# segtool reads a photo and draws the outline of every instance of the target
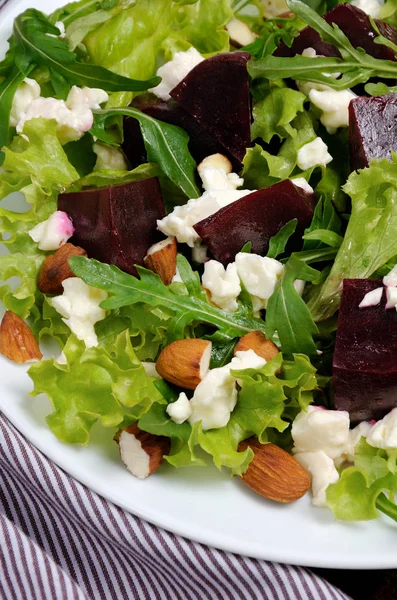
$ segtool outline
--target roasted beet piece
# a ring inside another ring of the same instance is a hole
[[[200,63],[169,93],[198,123],[239,161],[243,160],[247,148],[251,145],[250,130],[251,118],[249,80],[246,64],[251,56],[243,51],[214,56]]]
[[[228,152],[217,140],[214,136],[210,135],[202,126],[174,100],[164,101],[152,94],[148,93],[137,96],[130,105],[135,108],[156,119],[182,128],[189,134],[189,148],[190,152],[197,163],[201,162],[204,158],[212,154],[220,153],[226,155],[238,171],[241,167],[241,163],[232,156]],[[124,141],[122,147],[133,168],[147,161],[147,156],[138,121],[130,117],[124,117]]]
[[[397,93],[378,97],[357,97],[350,102],[349,109],[349,138],[350,164],[352,170],[368,167],[371,159],[391,158],[391,150],[397,151]]]
[[[396,55],[393,50],[383,45],[374,43],[374,40],[377,35],[373,29],[370,22],[369,16],[360,9],[350,4],[339,4],[322,17],[330,24],[334,23],[345,33],[354,47],[361,47],[370,55],[380,59],[393,60],[397,59]],[[309,26],[306,26],[295,39],[290,49],[284,43],[276,50],[275,55],[280,56],[293,56],[296,54],[301,54],[304,49],[310,47],[314,48],[318,54],[326,56],[340,56],[338,50],[333,46],[322,41],[318,33]],[[377,25],[381,34],[386,38],[396,44],[397,42],[397,29],[394,27],[379,20],[375,19]]]
[[[194,228],[207,246],[215,259],[225,264],[231,262],[246,242],[252,241],[252,252],[262,255],[267,253],[270,239],[290,220],[297,218],[298,222],[296,233],[291,240],[291,250],[301,243],[301,237],[305,228],[309,226],[313,215],[314,195],[306,192],[301,188],[296,186],[289,180],[285,180],[270,187],[254,192],[223,208],[211,216],[198,223]]]
[[[382,285],[382,280],[354,279],[344,279],[343,290],[339,314],[336,342],[333,363],[335,409],[348,411],[352,422],[380,418],[397,405],[397,313],[395,309],[385,310],[385,291],[380,305],[360,309],[359,304],[367,293]]]
[[[58,208],[68,214],[72,220],[76,231],[70,242],[85,249],[90,258],[95,258],[103,262],[115,265],[126,272],[136,275],[134,264],[142,265],[144,257],[149,247],[157,240],[156,221],[166,215],[159,183],[157,177],[126,184],[99,189],[91,189],[83,191],[60,194],[58,201]]]

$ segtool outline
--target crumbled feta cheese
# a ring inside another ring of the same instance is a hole
[[[320,119],[321,123],[325,126],[328,132],[332,134],[340,127],[347,127],[349,123],[349,112],[348,108],[351,100],[357,96],[350,90],[333,90],[331,89],[323,91],[312,89],[309,93],[309,98],[312,103],[320,109],[322,113]]]
[[[301,411],[295,419],[292,425],[292,436],[294,443],[293,453],[310,452],[322,451],[332,459],[336,459],[346,452],[348,446],[350,421],[348,412],[344,411],[327,410],[317,407],[309,406],[307,411]]]
[[[170,417],[172,421],[178,424],[181,424],[190,418],[193,410],[190,402],[188,398],[184,392],[180,393],[178,398],[175,402],[171,403],[167,406],[166,411]]]
[[[278,280],[281,278],[285,267],[278,261],[274,259],[260,256],[256,254],[246,253],[237,253],[235,260],[238,274],[245,287],[252,298],[254,312],[266,308],[268,300],[273,293]]]
[[[26,111],[28,106],[32,103],[32,101],[40,97],[41,90],[39,85],[34,79],[26,78],[22,84],[18,88],[14,96],[11,111],[9,123],[11,127],[16,127],[20,118],[20,115]]]
[[[363,436],[366,438],[369,434],[373,426],[370,422],[363,421],[358,425],[354,428],[349,431],[349,435],[348,446],[346,452],[344,456],[344,460],[353,463],[354,459],[355,448]]]
[[[31,230],[29,232],[30,237],[37,243],[40,250],[46,251],[57,250],[67,242],[69,238],[73,236],[74,230],[72,222],[66,213],[62,211],[55,211],[48,219],[38,224]]]
[[[394,408],[391,412],[386,415],[383,419],[377,422],[372,426],[370,431],[367,435],[367,443],[374,447],[389,450],[397,450],[397,408]]]
[[[184,52],[176,52],[173,57],[173,59],[160,67],[157,71],[157,75],[163,79],[156,87],[149,90],[158,97],[165,101],[170,99],[170,91],[175,87],[187,76],[190,71],[204,60],[200,53],[193,47]]]
[[[18,133],[22,133],[25,123],[30,120],[36,118],[55,119],[58,124],[58,134],[60,141],[64,144],[71,141],[76,141],[87,131],[92,128],[93,120],[92,109],[100,108],[100,104],[104,102],[108,99],[108,94],[101,89],[79,88],[73,86],[69,94],[66,102],[51,97],[47,98],[40,97],[33,99],[26,109],[19,114],[19,118],[16,127]]]
[[[265,365],[267,361],[263,358],[256,354],[254,350],[250,349],[245,351],[237,351],[235,356],[228,365],[231,370],[257,369],[261,369]]]
[[[240,281],[237,272],[236,263],[229,264],[226,269],[219,261],[211,260],[204,265],[204,272],[202,276],[202,283],[204,288],[210,292],[211,300],[220,308],[228,312],[232,312],[236,311],[238,307],[237,303],[237,299],[241,291]]]
[[[192,260],[198,264],[202,264],[206,262],[208,258],[207,255],[207,248],[204,244],[200,243],[195,243],[195,244],[192,250]]]
[[[236,380],[230,373],[230,368],[227,366],[210,370],[206,376],[197,387],[190,402],[192,410],[192,414],[189,418],[189,424],[193,424],[201,420],[203,430],[219,428],[226,426],[230,418],[230,415],[236,404],[237,400],[237,395]]]
[[[168,236],[176,236],[178,243],[186,243],[192,248],[200,238],[193,227],[197,223],[215,213],[222,208],[234,202],[251,193],[251,190],[241,190],[230,189],[226,190],[207,191],[199,198],[189,200],[187,204],[182,206],[177,206],[171,213],[161,220],[156,221],[159,230]]]
[[[381,301],[382,296],[383,292],[383,287],[379,287],[367,293],[362,300],[359,305],[359,308],[364,308],[374,306],[378,306]]]
[[[59,29],[60,33],[59,37],[63,40],[66,36],[66,29],[64,23],[61,21],[57,21],[55,24],[55,26]]]
[[[314,58],[322,55],[317,55],[317,54],[316,50],[312,47],[308,47],[303,50],[301,54],[304,57]]]
[[[306,285],[306,281],[297,279],[293,283],[293,285],[295,289],[300,296],[302,296]]]
[[[251,44],[255,41],[257,36],[255,34],[246,23],[236,18],[232,18],[226,25],[226,29],[229,34],[231,42],[233,42],[239,46],[247,46]]]
[[[98,342],[94,327],[95,323],[105,318],[106,314],[105,310],[99,307],[100,303],[107,298],[107,293],[101,290],[89,286],[79,278],[73,277],[63,281],[63,285],[64,291],[63,295],[55,297],[51,300],[52,305],[58,313],[62,316],[65,323],[77,337],[80,340],[84,341],[87,348],[97,346]]]
[[[392,269],[383,279],[383,284],[388,287],[397,287],[397,265],[395,265]]]
[[[307,81],[304,82],[296,81],[296,84],[299,90],[307,96],[309,96],[310,91],[314,89],[315,90],[322,91],[333,90],[325,84],[315,82]],[[311,47],[304,49],[301,55],[305,57],[313,58],[318,57],[324,56],[317,54],[315,49]],[[325,76],[337,79],[340,75],[340,73],[321,73]]]
[[[374,18],[380,18],[381,14],[381,7],[384,3],[377,0],[352,0],[351,4],[356,7],[360,9],[368,15]]]
[[[161,379],[161,377],[157,371],[156,368],[156,363],[152,362],[143,362],[141,363],[144,368],[145,372],[148,377],[151,377],[157,379]]]
[[[397,310],[397,288],[395,287],[388,286],[386,290],[386,294],[387,302],[385,308],[387,309],[396,308]]]
[[[314,452],[303,452],[295,455],[296,460],[308,471],[311,476],[311,482],[313,499],[312,500],[313,505],[320,507],[327,507],[326,496],[326,490],[330,484],[334,483],[339,480],[339,475],[332,459],[327,456],[323,451],[316,451]]]
[[[300,178],[291,179],[291,180],[294,185],[299,187],[308,193],[313,194],[314,192],[313,188],[310,185],[303,177],[298,177]]]
[[[97,160],[93,171],[112,169],[111,170],[128,170],[127,162],[123,153],[120,149],[103,143],[95,142],[93,145],[93,150],[97,156]]]
[[[298,152],[297,165],[303,171],[318,165],[325,166],[333,160],[331,155],[328,152],[328,148],[320,136],[301,147]]]

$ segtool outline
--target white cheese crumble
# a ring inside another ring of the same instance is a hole
[[[386,290],[386,294],[387,302],[385,308],[387,309],[396,308],[397,310],[397,288],[395,287],[388,286]]]
[[[291,179],[291,181],[295,186],[299,187],[308,193],[313,194],[314,192],[313,188],[310,185],[303,177],[297,177],[299,178]]]
[[[393,450],[397,449],[397,408],[395,408],[383,418],[374,424],[367,435],[367,443],[374,447],[389,450]]]
[[[170,99],[170,92],[175,87],[187,76],[190,71],[204,60],[200,53],[193,47],[184,52],[176,52],[174,55],[172,60],[166,63],[159,68],[156,74],[163,79],[156,87],[149,90],[158,97],[165,101]]]
[[[25,123],[30,120],[35,118],[54,119],[58,124],[58,135],[62,144],[80,139],[81,136],[92,127],[93,121],[93,116],[92,109],[99,109],[100,105],[108,100],[108,94],[101,89],[81,88],[73,86],[66,101],[60,100],[53,98],[36,97],[29,104],[24,106],[24,110],[14,115],[18,120],[16,127],[18,133],[22,133]]]
[[[64,280],[63,284],[64,291],[63,295],[55,297],[51,300],[52,305],[59,314],[63,317],[64,322],[79,339],[85,342],[87,349],[98,345],[98,341],[94,327],[95,323],[105,318],[106,314],[105,310],[99,306],[107,297],[107,293],[101,290],[89,286],[79,278],[74,277]]]
[[[97,156],[96,163],[94,167],[94,171],[103,170],[127,170],[128,168],[126,160],[124,155],[122,151],[118,148],[99,142],[95,142],[93,145],[93,150]]]
[[[66,36],[66,29],[64,23],[61,21],[57,21],[55,24],[55,26],[59,29],[60,33],[59,38],[64,39]]]
[[[352,99],[357,97],[351,90],[334,90],[330,89],[322,91],[312,89],[309,93],[309,98],[312,104],[313,104],[319,108],[321,112],[320,120],[330,134],[335,133],[339,127],[347,127],[349,124],[349,105]]]
[[[356,7],[360,9],[368,15],[374,18],[380,18],[381,14],[381,7],[385,2],[378,2],[378,0],[352,0],[351,4]]]
[[[333,160],[332,156],[328,152],[328,148],[320,136],[302,146],[298,151],[297,166],[303,171],[304,171],[318,165],[325,166]]]
[[[362,300],[359,305],[359,308],[364,308],[379,305],[381,301],[383,292],[383,287],[379,287],[367,293]]]
[[[274,259],[260,256],[256,254],[244,253],[237,253],[235,260],[238,274],[248,292],[251,296],[254,312],[256,313],[267,306],[267,301],[273,293],[276,285],[283,273],[284,267],[280,262]]]
[[[333,460],[338,458],[346,452],[348,446],[350,418],[348,412],[344,411],[327,410],[320,407],[309,406],[307,410],[299,413],[292,425],[292,436],[294,443],[293,453],[296,454],[303,452],[313,452],[322,451]]]
[[[344,456],[344,460],[353,463],[354,461],[355,448],[361,439],[363,437],[367,438],[371,430],[373,425],[369,422],[363,421],[358,425],[354,428],[349,431],[349,435],[348,446],[346,452]]]
[[[202,276],[202,284],[204,288],[210,292],[211,300],[220,308],[228,312],[234,312],[238,309],[237,298],[241,291],[240,281],[235,263],[229,264],[226,269],[219,261],[211,260],[204,265],[204,272]]]
[[[38,243],[38,249],[45,251],[57,250],[67,242],[69,238],[73,236],[74,230],[72,222],[65,211],[55,211],[48,219],[35,226],[29,233],[34,242]]]
[[[295,455],[296,460],[308,471],[311,476],[312,500],[313,505],[320,507],[327,507],[326,496],[326,491],[329,485],[338,481],[339,475],[332,459],[323,451],[316,451],[314,452],[302,452]]]
[[[185,393],[181,392],[178,398],[175,402],[169,404],[166,409],[167,414],[170,416],[171,420],[178,424],[182,424],[191,417],[193,409],[189,400]]]
[[[196,242],[192,250],[192,260],[197,263],[202,264],[206,262],[208,258],[207,255],[208,248],[202,243],[198,242]]]
[[[9,123],[11,127],[16,127],[18,123],[21,114],[25,112],[30,104],[36,99],[40,97],[41,89],[39,85],[34,79],[26,78],[23,83],[19,86],[14,95],[11,111]]]

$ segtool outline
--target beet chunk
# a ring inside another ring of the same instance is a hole
[[[397,93],[378,97],[359,97],[352,100],[349,106],[349,139],[350,161],[352,170],[368,167],[370,159],[380,159],[384,158],[391,159],[391,150],[397,151]]]
[[[290,241],[292,250],[301,244],[301,237],[305,228],[309,226],[313,215],[314,195],[306,192],[301,188],[296,186],[289,180],[285,180],[270,187],[254,192],[223,208],[214,214],[198,223],[194,228],[207,246],[214,258],[225,265],[234,260],[235,255],[239,252],[245,243],[252,241],[252,252],[264,256],[268,250],[270,238],[276,234],[284,224],[295,218],[299,219],[296,233]]]
[[[375,58],[389,60],[397,60],[396,55],[393,50],[383,45],[374,43],[374,40],[377,34],[372,28],[369,16],[360,9],[350,4],[339,4],[322,17],[330,24],[335,23],[343,32],[347,36],[351,43],[355,48],[359,47],[363,48],[366,52]],[[297,54],[301,54],[304,49],[310,47],[314,48],[318,54],[326,56],[340,56],[339,51],[333,46],[322,41],[318,33],[312,27],[306,26],[295,39],[290,49],[284,43],[275,51],[275,55],[280,56],[293,56]],[[375,19],[375,22],[381,34],[386,38],[396,44],[397,42],[397,29],[394,27],[379,20]]]
[[[164,101],[149,92],[138,96],[132,101],[131,106],[158,120],[180,127],[186,131],[190,137],[189,144],[189,150],[196,162],[200,162],[207,156],[218,153],[226,155],[231,161],[236,170],[240,170],[242,164],[231,156],[218,140],[210,134],[187,112],[174,100]],[[148,160],[138,121],[131,117],[124,117],[124,141],[122,147],[133,169]]]
[[[144,180],[100,189],[92,189],[76,192],[61,194],[58,200],[58,209],[66,212],[72,220],[75,228],[75,233],[71,240],[72,243],[85,249],[90,257],[106,263],[115,265],[126,272],[136,275],[134,264],[143,265],[143,259],[148,249],[157,239],[156,220],[165,217],[165,210],[159,183],[157,177]]]
[[[247,66],[250,55],[244,52],[233,52],[235,53],[222,54],[209,58],[198,65],[169,93],[198,123],[239,161],[243,160],[246,150],[251,144],[250,130],[251,120],[249,81]]]
[[[352,422],[381,418],[397,405],[397,311],[385,309],[386,297],[385,290],[380,305],[361,309],[359,305],[366,293],[382,286],[382,280],[354,279],[344,279],[343,290],[339,314],[336,342],[333,363],[335,409],[348,411]]]

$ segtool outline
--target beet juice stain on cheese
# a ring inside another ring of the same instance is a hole
[[[297,0],[272,4],[237,0],[181,2],[137,0],[132,6],[116,1],[98,4],[84,1],[62,7],[49,16],[31,8],[16,18],[8,51],[0,65],[1,198],[19,190],[31,207],[22,215],[14,199],[1,209],[1,233],[8,252],[0,257],[0,274],[5,283],[11,275],[21,278],[16,290],[5,284],[0,289],[6,312],[0,327],[0,352],[20,364],[36,360],[29,368],[35,395],[46,393],[54,407],[46,422],[56,437],[69,444],[87,444],[97,420],[114,436],[127,469],[138,479],[153,475],[166,461],[175,467],[212,464],[235,475],[235,485],[246,485],[265,498],[288,504],[310,492],[314,506],[331,509],[339,520],[369,520],[383,513],[397,521],[394,493],[397,485],[397,379],[395,365],[397,326],[397,139],[395,133],[397,86],[397,19],[392,0],[318,5],[317,9]],[[38,344],[45,333],[59,342],[59,354],[43,360]]]

